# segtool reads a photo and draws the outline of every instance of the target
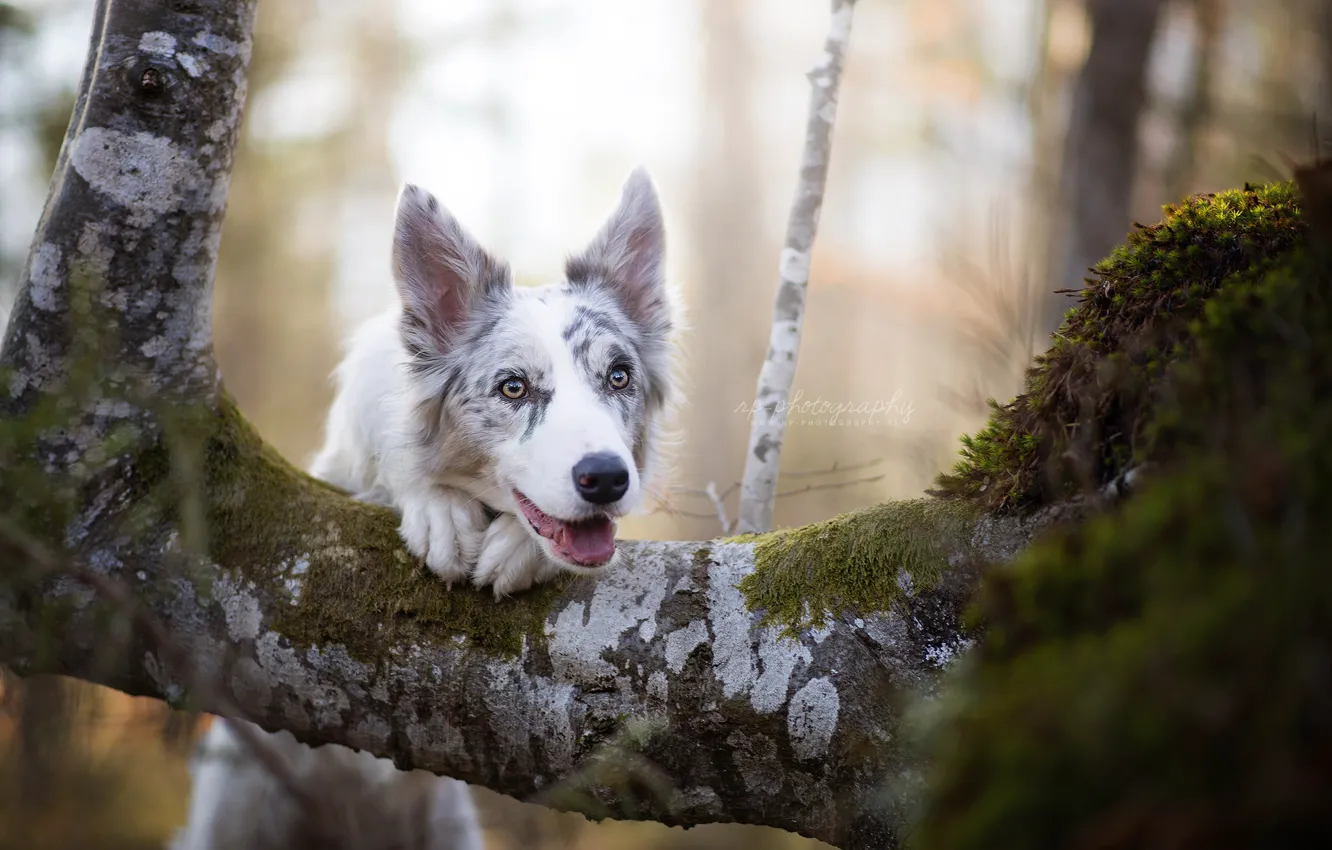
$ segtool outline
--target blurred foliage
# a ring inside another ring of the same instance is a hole
[[[180,734],[182,717],[158,701],[128,698],[118,693],[58,677],[40,677],[26,681],[0,674],[0,848],[8,850],[70,850],[74,848],[105,848],[109,850],[161,850],[163,838],[175,825],[186,803],[187,781],[183,756],[189,745]]]
[[[1300,248],[1273,269],[1259,252],[1246,259],[1259,273],[1235,278],[1239,263],[1208,277],[1191,263],[1163,272],[1155,287],[1171,286],[1194,299],[1193,287],[1228,280],[1191,322],[1191,357],[1165,366],[1181,414],[1168,425],[1178,450],[1173,470],[1114,513],[1052,536],[988,579],[972,618],[988,630],[982,645],[932,708],[924,743],[932,760],[914,848],[1211,848],[1325,846],[1332,840],[1332,588],[1326,577],[1332,545],[1320,522],[1332,509],[1332,305],[1328,257]],[[1219,211],[1261,221],[1268,246],[1284,252],[1287,241],[1272,224],[1293,207],[1289,188],[1230,195]],[[1215,216],[1197,207],[1189,218],[1173,217],[1180,232],[1201,231],[1204,256],[1216,233]],[[1241,261],[1251,246],[1236,236],[1224,255]],[[1122,267],[1131,251],[1111,260]]]
[[[35,26],[32,15],[26,10],[9,3],[0,3],[0,35],[8,31],[31,35]]]
[[[953,471],[938,477],[940,494],[976,501],[987,508],[1022,510],[1107,484],[1133,464],[1159,459],[1155,421],[1174,407],[1171,365],[1189,358],[1210,297],[1280,259],[1303,239],[1304,230],[1292,184],[1283,183],[1192,198],[1167,209],[1162,223],[1136,229],[1124,244],[1093,269],[1094,277],[1081,292],[1078,305],[1069,311],[1050,349],[1036,357],[1023,393],[1005,406],[996,404],[984,430],[964,437],[961,457]]]

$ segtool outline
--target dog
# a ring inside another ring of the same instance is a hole
[[[324,443],[309,467],[311,474],[362,499],[392,507],[401,517],[399,531],[406,548],[450,588],[463,581],[490,590],[498,600],[564,573],[593,577],[615,567],[621,556],[615,538],[617,520],[642,505],[662,458],[673,401],[679,305],[664,276],[665,226],[658,198],[648,174],[640,167],[625,180],[618,204],[589,245],[566,260],[564,280],[533,288],[515,287],[509,265],[483,248],[433,195],[410,183],[399,194],[391,251],[397,302],[356,330],[335,375],[336,393],[327,418]],[[337,831],[348,833],[347,847],[481,850],[483,845],[475,807],[465,783],[419,771],[401,772],[390,761],[331,744],[313,750],[284,732],[271,735],[250,727],[317,795],[347,793]],[[310,834],[298,807],[238,739],[229,719],[213,721],[192,767],[193,796],[187,822],[172,850],[264,850],[299,846]]]

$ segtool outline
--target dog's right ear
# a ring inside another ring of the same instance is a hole
[[[410,347],[443,352],[451,346],[458,330],[481,299],[504,292],[512,287],[511,272],[508,264],[488,253],[430,193],[412,184],[406,184],[398,199],[392,255],[394,275],[405,310],[403,326]]]
[[[663,215],[656,192],[646,171],[639,166],[630,174],[622,189],[619,203],[599,232],[581,254],[569,258],[566,264],[566,277],[573,284],[597,283],[613,292],[631,319],[654,335],[665,337],[671,327],[671,313],[664,274],[665,237]]]

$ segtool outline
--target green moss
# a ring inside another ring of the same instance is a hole
[[[1332,267],[1301,249],[1259,279],[1220,290],[1192,322],[1190,356],[1164,368],[1178,402],[1156,439],[1168,442],[1176,459],[1169,473],[1117,511],[1052,536],[988,578],[972,618],[988,627],[978,650],[947,687],[923,746],[929,768],[924,803],[910,843],[916,849],[1324,846],[1332,832],[1332,668],[1328,662],[1332,639],[1332,540],[1322,524],[1332,507]]]
[[[722,538],[720,542],[730,544],[740,544],[756,542],[762,535],[756,533],[748,532],[729,536],[731,537]]]
[[[346,494],[291,466],[258,436],[229,399],[224,398],[219,411],[178,422],[169,430],[176,441],[198,446],[202,478],[204,546],[213,560],[267,590],[276,599],[292,598],[288,588],[299,588],[299,603],[277,611],[274,626],[295,644],[307,647],[343,643],[354,657],[382,662],[390,657],[389,647],[412,642],[437,643],[450,636],[462,634],[482,649],[516,655],[525,637],[539,645],[545,640],[544,623],[552,605],[568,582],[562,579],[497,603],[491,593],[460,584],[449,589],[406,552],[397,533],[397,517],[388,509],[351,500]],[[179,516],[192,485],[166,473],[169,465],[178,468],[185,453],[158,445],[139,464],[145,470],[157,469],[158,498]]]
[[[828,618],[846,611],[869,612],[886,610],[902,591],[903,575],[917,588],[935,585],[950,555],[966,548],[977,514],[968,504],[938,500],[920,499],[879,505],[808,526],[779,530],[754,537],[756,569],[739,583],[751,610],[762,611],[761,623],[781,625],[789,636],[804,628],[824,626]]]
[[[1293,184],[1283,183],[1196,197],[1166,209],[1163,222],[1135,230],[1124,244],[1097,266],[1046,353],[1038,356],[1028,373],[1024,392],[1006,406],[992,401],[989,422],[979,433],[963,437],[960,458],[952,471],[939,477],[935,494],[1003,510],[1026,510],[1109,482],[1134,462],[1160,459],[1154,420],[1172,407],[1174,393],[1166,378],[1171,366],[1191,358],[1196,330],[1216,292],[1254,283],[1304,241],[1306,231]]]

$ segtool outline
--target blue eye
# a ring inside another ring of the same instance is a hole
[[[624,389],[629,384],[630,378],[628,370],[623,368],[618,367],[611,370],[608,374],[607,381],[611,388],[618,390]]]
[[[514,400],[522,399],[527,393],[527,385],[522,379],[516,378],[509,378],[502,383],[499,388],[501,393],[507,398]]]

